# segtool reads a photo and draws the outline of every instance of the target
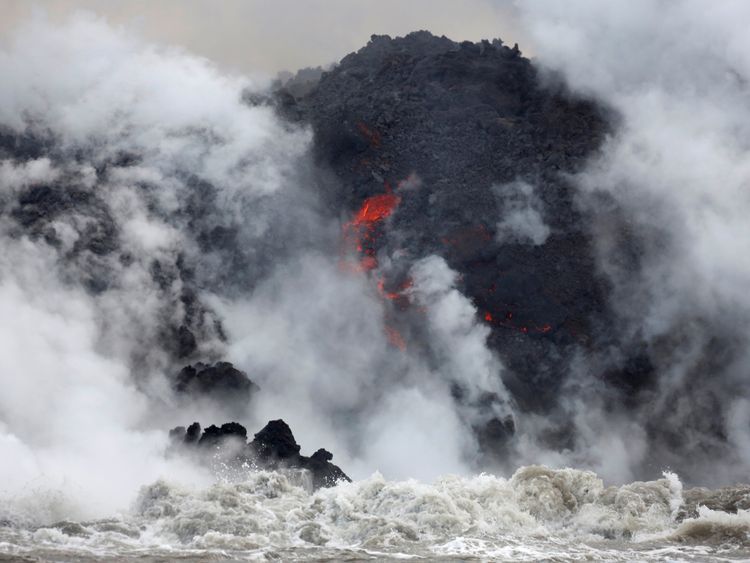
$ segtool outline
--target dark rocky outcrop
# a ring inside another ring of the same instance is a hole
[[[226,423],[219,427],[212,425],[201,432],[200,424],[195,422],[186,429],[182,426],[170,430],[171,452],[179,454],[192,454],[200,461],[210,465],[219,459],[222,469],[229,467],[240,473],[249,470],[305,469],[311,473],[313,489],[333,486],[342,481],[350,481],[349,477],[337,466],[331,463],[333,455],[325,449],[318,449],[310,458],[300,454],[301,447],[297,444],[290,428],[282,419],[269,422],[264,428],[254,435],[254,439],[248,443],[246,428],[235,422]]]
[[[490,341],[508,368],[502,377],[520,408],[543,412],[554,410],[575,349],[604,346],[608,335],[599,329],[611,321],[606,303],[607,283],[597,274],[590,224],[583,210],[576,205],[575,190],[565,176],[577,171],[600,145],[609,128],[607,114],[597,103],[571,95],[553,76],[544,76],[515,48],[506,47],[501,40],[459,43],[421,31],[403,37],[373,36],[367,46],[345,57],[306,94],[294,97],[295,90],[280,92],[279,111],[291,119],[311,123],[316,136],[315,150],[318,161],[333,169],[340,182],[330,185],[329,201],[353,213],[367,198],[393,189],[401,200],[386,226],[372,241],[372,255],[387,257],[386,288],[402,286],[408,266],[422,256],[441,254],[460,275],[461,291],[472,299],[491,331]],[[520,206],[532,206],[548,229],[548,235],[530,239],[504,235],[499,224]],[[617,366],[609,366],[609,380],[617,381]],[[485,432],[486,436],[508,436],[506,430]],[[419,179],[399,188],[399,183],[415,175]]]

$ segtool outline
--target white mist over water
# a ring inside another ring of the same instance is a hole
[[[311,493],[303,487],[295,474],[256,472],[240,483],[219,483],[206,487],[183,486],[160,480],[142,489],[128,516],[79,524],[65,522],[33,528],[0,527],[0,540],[15,547],[11,553],[53,559],[73,559],[137,556],[146,561],[185,556],[198,561],[227,556],[238,560],[275,558],[301,560],[340,559],[396,559],[407,558],[530,561],[551,558],[632,561],[719,560],[747,555],[750,516],[746,510],[733,515],[704,508],[678,525],[674,520],[683,501],[682,485],[672,473],[656,481],[607,488],[594,473],[575,470],[555,470],[534,466],[520,469],[508,480],[486,475],[467,478],[448,476],[429,484],[415,481],[389,481],[379,475]]]

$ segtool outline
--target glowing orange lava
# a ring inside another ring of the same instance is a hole
[[[401,198],[390,190],[390,186],[386,185],[386,192],[372,196],[366,199],[352,220],[346,223],[343,228],[344,232],[344,240],[352,242],[357,251],[362,255],[358,269],[360,271],[368,271],[376,269],[378,265],[374,245],[378,235],[377,230],[384,220],[391,215],[400,203]]]
[[[368,226],[381,221],[391,215],[400,202],[401,198],[397,195],[389,192],[376,195],[366,199],[360,209],[350,224],[356,225],[364,225]]]
[[[343,236],[344,246],[340,263],[342,269],[354,272],[369,272],[377,269],[379,265],[376,254],[376,245],[378,236],[382,233],[382,224],[395,210],[401,202],[401,197],[393,192],[390,186],[386,181],[384,193],[374,195],[366,199],[352,219],[343,225]],[[411,279],[407,279],[396,288],[391,290],[386,290],[386,280],[382,276],[378,279],[377,288],[381,297],[395,302],[399,308],[405,308],[408,304],[408,297],[401,293],[412,285]],[[386,323],[384,327],[385,333],[389,343],[403,351],[406,350],[406,343],[400,332],[394,327]],[[354,264],[345,258],[355,248],[358,255],[358,261]],[[363,125],[360,129],[363,134],[369,137],[369,130]],[[372,136],[370,140],[379,142],[379,137]]]

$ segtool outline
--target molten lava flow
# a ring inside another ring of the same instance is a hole
[[[344,250],[347,255],[354,248],[359,256],[358,264],[353,265],[342,256],[341,265],[343,269],[355,272],[369,272],[378,268],[377,251],[376,245],[378,237],[381,233],[382,223],[393,213],[400,203],[401,197],[393,193],[390,186],[386,181],[385,186],[385,193],[375,195],[368,198],[364,201],[352,220],[344,224],[343,229]],[[379,293],[383,298],[396,302],[398,308],[405,308],[408,304],[408,298],[401,294],[412,285],[412,281],[408,278],[394,290],[386,291],[386,278],[380,277],[377,285]],[[406,342],[398,330],[389,324],[385,324],[385,333],[389,342],[402,351],[406,349]],[[364,134],[367,129],[363,126],[359,128]]]
[[[391,192],[390,188],[386,183],[386,193],[371,196],[365,200],[353,219],[344,225],[344,239],[353,243],[358,253],[362,255],[358,270],[363,271],[368,271],[376,269],[378,264],[375,254],[376,250],[374,246],[376,242],[379,228],[383,221],[392,214],[401,201],[401,197]]]
[[[400,202],[400,197],[390,192],[376,195],[366,199],[359,211],[356,215],[352,222],[353,225],[371,225],[379,222],[391,215]]]

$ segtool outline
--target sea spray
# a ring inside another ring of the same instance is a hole
[[[189,553],[199,559],[224,554],[239,558],[282,554],[297,558],[342,557],[348,554],[414,555],[426,557],[456,555],[471,557],[492,553],[499,558],[533,553],[540,557],[546,549],[561,550],[573,548],[594,558],[606,553],[615,558],[639,555],[645,559],[660,559],[649,552],[656,543],[686,555],[699,547],[707,556],[721,549],[745,549],[750,516],[742,509],[735,515],[701,508],[696,518],[678,519],[676,509],[682,502],[680,481],[670,473],[660,480],[605,487],[598,475],[588,471],[531,466],[521,468],[509,479],[484,474],[472,477],[444,476],[431,483],[386,480],[380,473],[362,480],[312,492],[298,472],[255,472],[238,482],[225,481],[206,486],[193,486],[161,480],[143,487],[130,509],[116,518],[77,522],[68,520],[30,524],[28,519],[14,520],[13,514],[6,516],[0,531],[0,553],[34,554],[63,553],[72,558],[93,554],[140,554],[157,557],[168,544],[175,555]],[[736,495],[750,495],[750,487],[737,489]]]

